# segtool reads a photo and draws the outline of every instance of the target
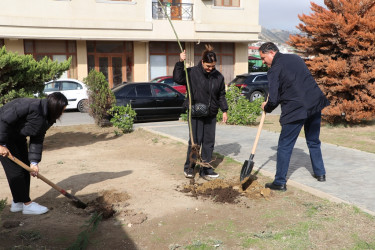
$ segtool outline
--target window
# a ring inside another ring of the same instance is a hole
[[[140,86],[136,86],[137,97],[152,97],[152,93],[151,90],[150,85],[138,85]]]
[[[215,0],[214,3],[215,6],[232,7],[240,7],[240,0]]]
[[[87,41],[88,67],[88,72],[94,69],[104,74],[111,88],[119,85],[123,82],[133,82],[133,42],[127,41]]]
[[[152,85],[152,87],[154,91],[156,97],[175,97],[176,95],[176,94],[172,89],[167,86],[156,85]]]
[[[76,41],[47,40],[24,40],[24,53],[33,55],[34,59],[38,60],[38,61],[42,59],[46,56],[55,61],[62,62],[72,57],[71,65],[69,70],[63,74],[61,78],[77,78],[77,60],[76,45]]]
[[[162,76],[172,75],[175,64],[179,59],[180,49],[178,43],[174,42],[149,42],[150,60],[150,71],[151,79]],[[184,47],[184,43],[182,46]]]
[[[234,43],[210,43],[213,47],[217,57],[216,69],[224,76],[225,80],[226,83],[230,81],[234,78]],[[207,43],[199,43],[201,44],[196,44],[194,47],[194,65],[198,65],[202,58],[202,53],[205,49],[205,44]]]
[[[65,90],[74,90],[83,89],[81,88],[83,87],[78,84],[74,82],[62,82],[62,88],[63,92]]]
[[[56,82],[52,82],[47,84],[46,83],[44,90],[44,92],[58,91],[60,90],[59,85],[60,84]]]

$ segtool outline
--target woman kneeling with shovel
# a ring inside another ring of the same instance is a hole
[[[0,159],[6,174],[11,191],[13,199],[10,210],[12,212],[23,212],[23,214],[43,214],[47,212],[48,208],[31,201],[29,194],[30,192],[30,175],[36,177],[39,171],[38,163],[40,162],[43,147],[43,143],[46,131],[51,127],[62,114],[68,103],[66,97],[58,92],[50,94],[46,99],[20,98],[16,99],[6,104],[0,108]],[[19,159],[27,165],[29,165],[35,171],[30,173],[7,157],[13,158],[13,156]],[[27,148],[27,138],[29,135],[29,147]]]

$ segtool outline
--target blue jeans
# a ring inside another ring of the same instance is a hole
[[[287,182],[286,178],[293,149],[301,129],[303,125],[304,127],[306,142],[309,149],[310,157],[314,174],[317,176],[325,175],[326,174],[322,157],[321,148],[321,143],[319,139],[320,132],[321,116],[321,112],[317,112],[306,119],[297,121],[290,123],[282,125],[282,128],[279,139],[277,153],[277,159],[276,172],[275,179],[273,183],[276,185],[283,185]]]

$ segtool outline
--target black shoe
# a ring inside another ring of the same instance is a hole
[[[215,178],[220,177],[218,176],[220,175],[215,172],[214,171],[212,168],[203,167],[201,171],[200,172],[200,176],[203,178],[207,177],[211,178]]]
[[[325,182],[326,180],[326,176],[324,175],[318,176],[314,175],[314,176],[317,180],[317,181],[321,182]]]
[[[194,169],[192,168],[187,168],[185,169],[184,170],[184,174],[186,178],[194,178]]]
[[[268,183],[264,185],[266,186],[265,187],[270,189],[273,190],[281,191],[285,191],[287,190],[286,185],[276,185],[273,183]]]

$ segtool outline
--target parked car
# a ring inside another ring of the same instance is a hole
[[[168,120],[175,119],[179,119],[180,115],[185,111],[183,104],[185,96],[168,85],[166,84],[154,82],[142,82],[138,83],[127,83],[117,87],[112,90],[116,98],[117,106],[125,106],[129,103],[136,113],[136,121]]]
[[[245,74],[239,75],[238,75],[228,84],[230,85],[234,85],[240,88],[241,88],[241,94],[251,101],[253,101],[261,97],[266,97],[268,94],[269,89],[267,76],[267,72],[254,72]]]
[[[160,76],[162,77],[157,77],[151,80],[151,82],[156,82],[163,83],[167,84],[178,91],[179,92],[183,94],[186,94],[186,86],[175,83],[173,79],[173,76]]]
[[[88,102],[87,88],[85,84],[75,79],[59,79],[45,83],[45,86],[43,92],[48,95],[54,92],[60,92],[65,95],[68,100],[68,105],[65,109],[77,109],[81,112],[87,112],[87,100]]]

